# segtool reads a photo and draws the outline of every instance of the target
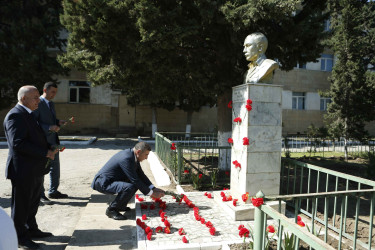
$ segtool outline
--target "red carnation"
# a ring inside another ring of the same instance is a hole
[[[305,223],[302,221],[298,221],[297,224],[302,227],[305,227]]]
[[[216,230],[215,227],[211,227],[209,230],[209,231],[211,235],[215,235]]]
[[[169,232],[171,232],[169,227],[165,227],[164,229],[164,233],[169,234],[171,233]]]
[[[271,233],[275,233],[275,229],[273,225],[269,225],[266,230],[267,232]]]
[[[146,214],[143,214],[142,216],[142,220],[147,220],[147,218]]]
[[[258,207],[262,205],[263,203],[264,205],[264,202],[263,198],[252,198],[251,200],[253,205],[256,207]]]
[[[145,200],[141,197],[139,197],[138,200],[139,202],[143,202]]]
[[[69,120],[71,123],[75,123],[75,119],[73,115]]]
[[[228,142],[229,144],[233,144],[233,139],[232,138],[228,138]]]
[[[212,196],[210,192],[207,196],[208,198],[212,198]]]
[[[252,100],[250,99],[248,99],[247,102],[248,105],[251,105],[252,104]]]
[[[209,228],[213,227],[213,224],[209,221],[207,221],[206,224],[207,227]]]
[[[171,150],[176,150],[176,148],[175,143],[172,143],[171,148]]]
[[[246,137],[244,137],[243,140],[243,145],[249,145],[249,139]]]
[[[188,241],[186,237],[184,235],[182,239],[183,243],[188,243]]]
[[[240,226],[239,224],[238,230],[240,230],[245,227],[244,226],[242,223]]]
[[[164,224],[166,227],[170,227],[171,225],[167,219],[166,221],[165,219]]]
[[[246,109],[249,111],[253,110],[252,109],[252,106],[250,105],[246,105]]]
[[[245,202],[247,201],[249,197],[249,193],[247,191],[246,193],[242,195],[242,199],[244,203]]]
[[[225,194],[222,190],[220,194],[222,198],[223,196],[224,198]]]
[[[232,121],[240,123],[242,122],[242,119],[239,117],[237,117]]]
[[[152,236],[152,232],[151,232],[147,234],[147,240],[151,240]]]
[[[62,152],[67,148],[64,146],[62,148],[61,147],[59,151]]]
[[[147,234],[151,232],[152,234],[152,229],[150,227],[146,227],[145,230],[146,235]]]
[[[178,231],[179,235],[185,235],[185,232],[183,228],[180,228]]]
[[[159,233],[163,231],[162,227],[160,226],[159,226],[155,229],[156,233]]]
[[[298,214],[297,219],[297,221],[301,221],[302,220],[300,216]]]
[[[200,219],[201,223],[201,224],[205,224],[205,219],[203,218]]]
[[[201,179],[203,175],[201,174],[199,174],[198,178]]]
[[[189,174],[189,170],[184,170],[184,174]]]
[[[239,235],[241,238],[243,237],[247,238],[245,237],[249,237],[249,230],[246,228],[244,227],[240,229],[239,234]]]
[[[238,199],[233,199],[233,206],[237,206],[237,203]]]
[[[227,106],[229,107],[227,108],[234,108],[232,106],[233,102],[231,101],[230,101]]]

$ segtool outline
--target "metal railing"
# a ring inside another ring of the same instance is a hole
[[[372,220],[373,212],[371,212],[369,226],[370,226],[368,243],[366,244],[356,238],[358,229],[359,207],[359,198],[367,195],[371,196],[371,201],[370,210],[374,211],[375,195],[375,189],[355,191],[345,191],[318,193],[272,196],[264,197],[262,193],[256,195],[265,198],[266,201],[279,201],[279,212],[267,205],[262,205],[261,207],[255,208],[254,249],[257,250],[263,249],[266,242],[266,218],[270,217],[278,222],[278,236],[277,249],[282,249],[282,243],[284,238],[283,231],[294,234],[295,240],[295,249],[299,249],[300,243],[300,239],[314,249],[335,249],[327,244],[328,236],[332,236],[330,242],[337,241],[337,249],[350,248],[357,249],[357,244],[366,249],[371,249],[372,233]],[[345,231],[345,220],[340,219],[340,226],[337,230],[331,229],[328,218],[328,198],[340,199],[340,217],[343,219],[346,205],[345,201],[348,196],[354,197],[357,201],[356,208],[357,206],[354,233],[354,237],[349,238]],[[297,225],[298,215],[301,211],[300,205],[301,201],[312,199],[312,208],[317,212],[317,198],[326,200],[324,212],[324,220],[319,220],[315,213],[311,213],[311,222],[305,222],[312,225],[308,228],[302,228]],[[294,219],[290,219],[280,213],[282,201],[288,201],[294,204]],[[323,229],[324,239],[319,238],[316,228],[320,224]],[[347,243],[343,247],[343,237],[351,239],[352,247]]]
[[[218,172],[216,177],[219,182],[229,182],[229,174],[225,175],[225,171],[230,171],[230,154],[231,146],[218,146],[217,138],[217,134],[209,133],[182,133],[166,132],[161,133],[155,132],[155,149],[157,154],[161,160],[169,169],[179,184],[189,182],[188,176],[184,174],[184,169],[189,169],[189,171],[194,171],[195,174],[202,173],[206,176],[211,176],[214,170],[224,170]],[[176,149],[174,150],[171,149],[172,143],[175,143]]]
[[[284,152],[288,150],[290,152],[294,153],[301,152],[305,153],[312,152],[344,152],[345,150],[344,140],[342,139],[334,141],[334,140],[322,138],[312,138],[300,136],[288,136],[283,139],[282,146]],[[348,140],[347,145],[348,153],[352,155],[359,155],[364,152],[370,152],[375,153],[375,140],[369,140],[365,142],[361,142],[356,140]]]
[[[325,236],[327,233],[328,229],[339,234],[341,245],[341,237],[345,237],[353,242],[353,248],[355,249],[357,244],[364,248],[371,249],[372,235],[374,225],[373,224],[375,189],[375,181],[365,179],[316,166],[290,159],[282,158],[280,192],[283,196],[277,197],[286,200],[288,204],[296,209],[301,213],[311,218],[313,222],[317,222],[324,226]],[[358,228],[368,228],[367,243],[364,238],[358,239]],[[348,224],[353,224],[355,228],[348,230],[347,228]]]

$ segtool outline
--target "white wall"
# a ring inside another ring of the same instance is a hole
[[[318,93],[314,92],[307,92],[306,94],[305,105],[305,109],[308,110],[320,110],[320,97]]]
[[[282,92],[282,109],[292,109],[292,91],[288,91],[284,90]]]

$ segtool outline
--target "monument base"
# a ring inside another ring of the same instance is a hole
[[[235,221],[241,221],[254,220],[254,213],[255,207],[251,204],[242,204],[237,206],[233,206],[233,202],[232,201],[224,202],[222,200],[221,194],[220,196],[221,191],[214,191],[213,194],[215,202]],[[268,205],[277,211],[278,211],[279,206],[279,202],[277,201],[271,201],[266,203]],[[285,215],[285,208],[286,204],[282,200],[281,205],[281,213]]]

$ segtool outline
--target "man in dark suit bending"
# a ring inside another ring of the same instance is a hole
[[[131,198],[132,198],[138,189],[145,195],[148,195],[154,198],[160,198],[164,196],[164,191],[155,187],[144,173],[139,163],[147,158],[151,149],[151,148],[146,142],[138,142],[134,148],[121,151],[113,156],[100,170],[96,175],[92,183],[92,188],[102,193],[109,194],[118,194],[113,202],[112,201],[106,211],[106,215],[110,218],[117,220],[123,220],[127,219],[125,215],[121,214],[120,211],[127,211],[131,209],[127,205]]]
[[[39,245],[30,239],[35,238],[41,238],[53,235],[48,232],[42,232],[38,227],[35,216],[37,214],[43,182],[43,176],[50,171],[45,168],[48,158],[53,160],[57,151],[50,150],[49,145],[43,132],[39,125],[31,113],[38,108],[39,100],[39,93],[36,87],[28,85],[20,88],[18,92],[18,104],[7,113],[3,124],[9,150],[6,166],[6,178],[11,180],[12,187],[11,210],[11,216],[13,220],[17,234],[19,246],[24,248],[33,249],[39,249]]]

